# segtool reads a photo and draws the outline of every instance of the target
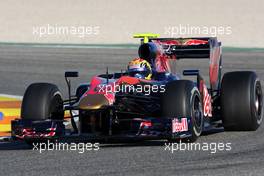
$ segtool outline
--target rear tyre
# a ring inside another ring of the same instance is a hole
[[[62,120],[64,117],[63,102],[61,94],[57,86],[53,84],[45,83],[34,83],[29,86],[26,91],[23,98],[21,112],[21,118],[23,119],[36,120],[40,120],[53,119]]]
[[[192,127],[191,131],[192,135],[193,136],[183,139],[182,140],[182,141],[187,142],[192,142],[196,141],[199,136],[201,135],[203,128],[203,122],[202,103],[200,94],[197,88],[192,81],[186,80],[177,80],[179,81],[174,81],[167,84],[166,87],[165,92],[162,96],[161,98],[162,104],[161,102],[162,116],[165,117],[191,117]],[[173,140],[175,139],[170,139],[168,140],[178,142],[179,140],[180,139]]]
[[[257,129],[260,125],[262,121],[263,98],[260,80],[259,80],[257,76],[254,72],[246,71],[241,71],[239,72],[230,72],[225,74],[222,80],[221,89],[221,111],[223,122],[224,127],[226,131],[253,131]]]

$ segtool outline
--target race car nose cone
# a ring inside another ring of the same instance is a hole
[[[86,110],[91,110],[103,108],[104,106],[108,106],[109,104],[109,102],[106,97],[102,94],[89,94],[87,95],[80,100],[79,105],[79,109]]]

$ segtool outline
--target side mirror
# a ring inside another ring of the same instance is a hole
[[[69,105],[70,108],[71,108],[73,103],[74,103],[74,99],[72,102],[72,98],[73,98],[71,94],[71,80],[68,78],[78,77],[79,75],[80,74],[76,71],[66,71],[65,74],[65,78],[67,85],[68,89],[68,93],[69,101],[68,99]],[[71,123],[75,133],[78,133],[78,129],[76,123],[75,123],[73,114],[71,109],[68,109],[70,110],[71,119]]]
[[[75,77],[79,77],[79,73],[76,71],[66,71],[65,74],[65,78]]]
[[[79,76],[77,71],[66,71],[65,74],[65,80],[67,84],[68,89],[69,101],[71,105],[71,97],[72,99],[71,92],[71,79],[69,78],[78,77]]]

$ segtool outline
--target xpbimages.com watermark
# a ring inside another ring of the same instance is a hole
[[[209,152],[212,154],[214,154],[218,152],[219,151],[231,151],[232,149],[231,143],[216,142],[206,143],[207,142],[201,143],[184,143],[180,141],[179,143],[165,143],[164,150],[173,153],[179,151],[204,151]]]
[[[186,25],[180,24],[179,25],[173,26],[165,26],[164,29],[164,34],[169,36],[170,37],[177,37],[183,35],[191,35],[189,36],[196,35],[200,35],[213,36],[213,37],[221,35],[231,35],[232,33],[232,27],[230,26],[195,26],[187,24]]]
[[[68,35],[75,36],[81,38],[89,37],[93,35],[99,35],[100,33],[100,27],[98,26],[63,26],[55,24],[56,25],[45,24],[47,25],[38,26],[34,26],[32,29],[32,34],[36,36],[41,37],[56,36],[70,36]]]
[[[99,144],[100,143],[63,143],[55,142],[55,143],[48,140],[47,142],[43,143],[35,143],[31,144],[33,145],[32,151],[33,150],[39,151],[39,153],[42,153],[46,151],[75,151],[81,154],[85,152],[92,151],[97,151],[100,149]]]
[[[135,85],[125,84],[121,84],[121,85],[113,83],[114,84],[102,84],[98,85],[98,92],[103,92],[107,94],[112,93],[142,93],[146,95],[150,95],[152,93],[156,93],[160,92],[161,93],[165,92],[165,85],[143,85],[139,84]]]

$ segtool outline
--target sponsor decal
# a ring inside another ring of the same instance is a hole
[[[183,118],[179,119],[175,118],[172,120],[172,133],[179,132],[189,131],[188,130],[188,123],[187,118]]]
[[[52,127],[45,130],[47,131],[44,132],[36,132],[35,129],[27,128],[22,129],[22,134],[20,135],[16,135],[17,138],[24,139],[26,137],[37,138],[52,137],[56,135],[56,127]]]
[[[208,92],[207,88],[204,83],[203,90],[203,95],[204,93],[203,100],[203,108],[204,116],[207,116],[212,117],[212,110],[211,101],[211,97]]]
[[[197,45],[206,44],[209,42],[204,40],[200,40],[190,39],[192,40],[188,40],[183,44],[186,45]]]
[[[145,122],[141,122],[140,125],[140,129],[146,127],[147,128],[152,126],[152,125],[151,121],[143,121]]]

